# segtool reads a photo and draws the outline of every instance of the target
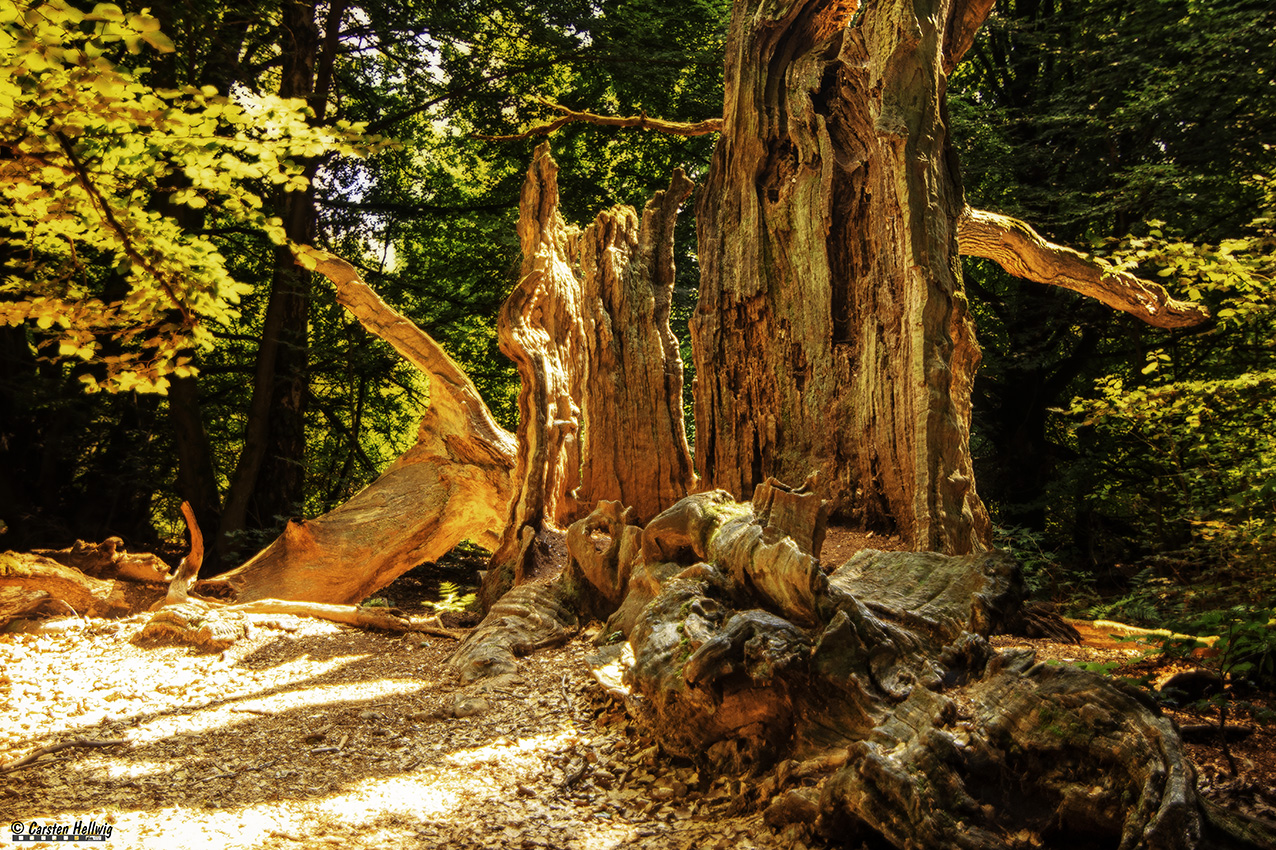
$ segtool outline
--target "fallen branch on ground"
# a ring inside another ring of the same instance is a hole
[[[448,638],[454,640],[460,640],[462,635],[447,629],[429,624],[404,616],[396,609],[381,607],[357,606],[272,599],[263,599],[226,606],[220,610],[231,612],[307,616],[364,628],[375,628],[398,632],[420,632]]]
[[[128,743],[128,739],[93,739],[77,738],[72,740],[44,746],[37,749],[12,763],[0,768],[0,773],[10,772],[34,763],[43,756],[66,749],[77,748],[92,748],[113,746]]]

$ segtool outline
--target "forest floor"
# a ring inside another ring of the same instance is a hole
[[[110,848],[294,848],[326,844],[346,848],[744,848],[821,846],[814,838],[775,835],[746,801],[751,780],[702,777],[691,764],[666,759],[592,680],[584,659],[592,648],[584,637],[525,659],[519,675],[463,686],[445,667],[453,642],[419,634],[389,636],[291,616],[260,618],[247,636],[219,655],[131,643],[145,619],[50,621],[39,634],[0,634],[0,816],[11,822],[111,827]],[[1250,733],[1231,744],[1239,775],[1232,777],[1214,734],[1186,742],[1206,795],[1232,809],[1276,819],[1276,729],[1241,717]],[[997,646],[1031,646],[1043,660],[1065,663],[1119,663],[1118,674],[1164,678],[1177,668],[1138,658],[1141,649],[1090,627],[1081,646],[999,637]],[[24,766],[4,771],[40,748],[76,739],[119,742],[112,746],[67,747]],[[396,593],[421,599],[422,580],[409,576]],[[1170,711],[1181,725],[1211,723],[1213,718]]]

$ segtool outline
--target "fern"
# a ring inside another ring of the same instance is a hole
[[[442,581],[439,587],[440,600],[436,601],[426,601],[421,603],[436,612],[459,612],[465,610],[475,602],[477,595],[473,592],[462,594],[461,587],[451,581]]]

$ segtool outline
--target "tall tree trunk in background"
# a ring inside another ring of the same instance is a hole
[[[220,538],[222,505],[213,450],[204,421],[200,395],[200,380],[197,375],[171,376],[167,398],[169,418],[177,456],[177,492],[180,499],[191,505],[199,531],[213,542]],[[208,43],[202,66],[194,80],[179,79],[176,55],[161,57],[155,65],[166,86],[176,88],[185,83],[214,86],[221,94],[229,94],[234,84],[241,81],[239,56],[250,29],[256,22],[248,9],[231,7],[205,11],[208,17],[186,24],[197,31],[217,33]],[[204,227],[205,211],[171,203],[167,192],[154,199],[165,215],[177,220],[186,231]],[[173,16],[177,10],[170,6],[160,6],[157,12],[165,32],[179,31],[180,26]],[[216,573],[220,566],[218,550],[210,550],[202,560],[201,573]],[[185,353],[198,361],[199,351],[190,350]]]
[[[963,554],[987,546],[991,524],[974,488],[968,444],[971,382],[979,357],[961,283],[956,231],[964,201],[948,138],[944,101],[947,77],[992,4],[965,0],[889,0],[866,8],[852,24],[858,6],[841,0],[736,3],[727,49],[723,129],[697,209],[702,277],[699,307],[691,322],[696,369],[697,471],[705,484],[745,498],[769,476],[796,483],[815,471],[836,515],[896,532],[916,548]]]
[[[214,556],[224,556],[229,548],[226,534],[247,528],[268,528],[294,513],[305,498],[305,404],[308,379],[308,327],[312,275],[297,265],[287,246],[275,248],[275,266],[257,360],[255,378],[242,451],[226,501],[219,540],[214,547]],[[306,99],[314,113],[314,121],[321,123],[325,118],[340,25],[347,4],[341,0],[330,4],[322,46],[316,16],[317,0],[283,2],[281,26],[282,74],[280,96]],[[284,194],[280,211],[287,238],[306,245],[314,240],[316,219],[313,186],[304,191]],[[318,163],[311,163],[306,175],[313,180]]]
[[[170,424],[173,429],[178,466],[177,475],[177,490],[180,498],[191,505],[199,529],[210,538],[217,534],[221,526],[221,502],[211,444],[204,423],[199,396],[199,385],[197,376],[171,378],[167,400]],[[201,568],[207,575],[217,571],[219,563],[211,552],[204,560]]]

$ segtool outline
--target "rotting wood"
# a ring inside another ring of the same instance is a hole
[[[1000,214],[974,209],[966,206],[957,222],[958,246],[962,254],[990,259],[1014,276],[1071,290],[1128,313],[1153,326],[1170,329],[1196,327],[1211,319],[1208,310],[1200,304],[1173,298],[1163,286],[1118,269],[1101,259],[1047,241],[1025,222]]]
[[[675,275],[674,228],[681,204],[689,197],[694,184],[677,168],[666,189],[656,192],[638,216],[631,207],[619,206],[599,214],[580,236],[586,364],[583,391],[580,501],[590,509],[602,499],[618,501],[631,510],[638,524],[646,522],[697,488],[683,417],[683,368],[678,341],[670,326]]]
[[[363,628],[379,629],[397,632],[420,632],[459,641],[464,637],[462,633],[431,624],[419,618],[409,617],[397,609],[370,605],[342,605],[298,602],[288,600],[264,599],[227,606],[224,611],[257,614],[278,614],[311,617]]]
[[[650,523],[628,573],[639,576],[644,555],[675,562],[628,635],[634,654],[621,699],[666,752],[696,760],[704,769],[763,772],[775,766],[755,799],[778,829],[800,816],[829,839],[883,841],[893,847],[995,849],[1026,842],[1055,847],[1078,841],[1141,841],[1164,848],[1196,848],[1205,828],[1189,768],[1172,725],[1148,704],[1096,675],[1035,663],[1031,651],[997,652],[985,637],[1018,626],[1023,587],[1018,565],[1003,554],[950,557],[937,554],[863,551],[827,575],[812,572],[803,558],[788,557],[782,570],[765,567],[784,546],[804,555],[795,540],[812,538],[809,526],[767,543],[771,518],[747,504],[727,505],[715,494],[698,494]],[[819,514],[808,511],[799,514],[811,525]],[[761,494],[755,505],[775,504]],[[598,656],[615,662],[615,651]]]
[[[583,598],[578,582],[598,577],[591,601],[614,600],[617,576],[628,575],[627,590],[648,599],[628,633],[630,654],[611,644],[592,656],[590,665],[627,668],[620,687],[614,671],[595,674],[665,752],[694,760],[701,771],[765,774],[741,801],[766,811],[765,822],[780,831],[797,822],[831,840],[881,842],[882,846],[979,850],[1105,843],[1193,850],[1215,847],[1264,847],[1243,819],[1228,824],[1201,803],[1177,732],[1148,699],[1083,670],[1037,663],[1029,649],[996,650],[986,638],[996,632],[1022,633],[1023,584],[1019,565],[1005,553],[960,556],[864,550],[826,575],[813,573],[798,540],[813,540],[819,510],[779,511],[788,528],[776,527],[776,494],[796,492],[776,482],[751,503],[732,503],[723,492],[691,495],[651,522],[634,545],[615,546],[624,509],[607,502],[568,529],[577,549],[589,542],[606,569],[568,570],[550,584],[525,585],[510,594],[508,609],[490,616],[451,659],[465,681],[517,672],[516,656],[536,640],[559,641]],[[663,565],[654,594],[634,584],[655,558]],[[763,566],[786,548],[802,555],[776,571]],[[610,622],[598,641],[615,640]],[[623,550],[627,564],[609,564]]]
[[[0,552],[0,588],[17,587],[29,591],[41,591],[64,602],[77,614],[88,616],[122,616],[133,612],[134,608],[128,592],[132,583],[115,580],[111,581],[93,578],[75,569],[43,556],[30,553]]]
[[[579,484],[581,408],[585,340],[581,314],[581,284],[570,266],[577,251],[578,229],[567,225],[559,212],[558,168],[545,144],[536,149],[521,190],[518,232],[522,253],[521,278],[500,308],[497,327],[500,350],[514,362],[519,376],[517,447],[514,487],[500,541],[495,549],[478,595],[486,611],[506,590],[542,573],[549,561],[550,536],[573,519],[577,508],[573,493]]]
[[[140,582],[167,582],[169,567],[164,561],[150,553],[128,553],[121,538],[112,536],[96,544],[78,540],[70,547],[60,550],[34,549],[33,554],[44,556],[79,571],[89,577],[105,580],[122,579]]]
[[[371,484],[342,505],[316,519],[290,519],[282,535],[246,563],[224,575],[197,583],[195,590],[229,589],[235,601],[244,602],[270,598],[338,604],[359,602],[420,563],[438,559],[465,538],[495,548],[505,523],[516,451],[514,437],[498,426],[470,379],[434,340],[381,300],[349,263],[331,256],[319,256],[315,268],[334,284],[339,302],[372,333],[384,339],[429,378],[430,400],[420,424],[416,443]]]
[[[691,323],[696,373],[696,470],[705,488],[720,488],[743,500],[770,475],[793,483],[816,470],[834,516],[862,527],[899,534],[911,548],[961,554],[988,547],[991,525],[974,485],[969,449],[970,390],[979,354],[959,272],[954,229],[963,204],[943,112],[945,30],[950,20],[962,20],[961,33],[972,32],[982,19],[964,0],[930,0],[922,6],[894,1],[862,7],[853,2],[735,2],[726,55],[723,128],[697,206],[700,300]]]
[[[640,215],[624,205],[603,212],[583,231],[567,224],[559,213],[558,168],[545,144],[536,149],[522,188],[518,229],[523,252],[522,277],[502,306],[497,326],[502,351],[515,362],[520,378],[516,488],[504,534],[482,583],[480,599],[486,609],[508,588],[542,575],[566,525],[584,515],[600,500],[621,500],[645,521],[696,488],[682,417],[683,369],[677,341],[669,325],[675,269],[673,259],[674,221],[693,184],[678,170],[665,190],[656,193]]]
[[[4,627],[12,620],[24,618],[28,615],[33,615],[58,604],[66,605],[66,603],[50,595],[47,591],[16,586],[0,586],[0,627]]]

